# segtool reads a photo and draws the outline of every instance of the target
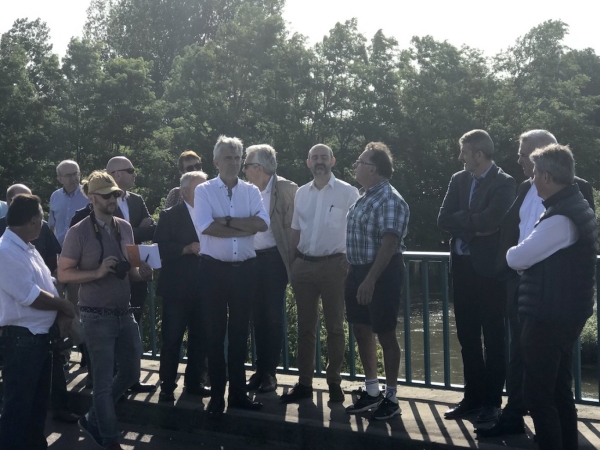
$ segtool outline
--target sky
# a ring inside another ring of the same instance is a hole
[[[458,47],[464,44],[484,51],[489,57],[514,44],[515,40],[543,21],[560,19],[570,26],[570,33],[565,40],[566,45],[574,49],[592,48],[600,55],[600,34],[597,27],[597,13],[592,12],[590,5],[595,2],[588,0],[557,1],[553,0],[506,0],[495,2],[476,0],[432,1],[372,0],[287,0],[284,15],[289,30],[307,36],[310,44],[318,43],[335,24],[357,17],[359,31],[369,39],[381,28],[386,35],[395,37],[401,48],[408,48],[411,37],[430,35],[440,41],[445,40]],[[16,18],[43,19],[50,28],[54,52],[63,57],[71,37],[81,35],[89,2],[84,0],[3,0],[0,17],[0,33],[7,32]]]

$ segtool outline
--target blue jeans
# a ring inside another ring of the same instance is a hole
[[[92,365],[94,383],[93,394],[93,405],[88,414],[88,420],[92,425],[97,426],[105,444],[117,440],[119,433],[117,426],[117,419],[114,405],[127,389],[139,380],[140,374],[140,364],[142,349],[138,327],[132,315],[112,316],[81,312],[81,317],[85,341],[87,346]],[[115,362],[117,367],[117,373],[113,377]]]
[[[47,406],[50,392],[52,355],[50,347],[50,340],[48,335],[33,335],[25,327],[5,327],[3,339],[5,343],[3,375],[4,391],[4,403],[3,410],[0,420],[0,449],[31,450],[46,449],[47,445],[44,430]]]

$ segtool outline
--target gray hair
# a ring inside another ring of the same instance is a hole
[[[276,153],[275,149],[271,146],[266,144],[260,144],[251,146],[246,149],[246,159],[252,155],[255,154],[255,159],[253,162],[260,164],[267,175],[271,175],[275,174],[277,168]]]
[[[547,146],[553,144],[557,144],[557,140],[553,134],[546,130],[532,130],[522,133],[519,138],[521,147],[526,146],[528,150],[533,151]]]
[[[459,141],[459,145],[464,146],[468,145],[474,152],[481,151],[486,159],[491,160],[493,156],[494,152],[494,145],[493,141],[489,135],[485,130],[476,129],[470,131],[466,133],[461,137]]]
[[[201,178],[205,180],[204,181],[208,180],[208,176],[205,172],[201,171],[193,171],[185,173],[181,176],[180,181],[180,189],[183,189],[190,185],[193,179]]]
[[[243,145],[242,141],[238,138],[234,137],[228,137],[224,135],[220,135],[218,139],[214,148],[213,153],[213,158],[218,160],[221,150],[224,148],[228,148],[236,150],[240,157],[243,153]]]
[[[77,167],[77,171],[79,172],[80,171],[79,166],[77,162],[73,160],[63,160],[57,165],[56,170],[57,176],[61,176],[61,170],[64,166],[69,165],[73,165]]]
[[[556,144],[552,144],[543,148],[535,150],[530,156],[535,166],[534,172],[545,172],[549,174],[555,183],[562,185],[569,185],[574,182],[575,170],[575,164],[573,155],[569,147]]]

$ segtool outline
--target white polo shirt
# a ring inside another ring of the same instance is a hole
[[[337,179],[332,173],[329,182],[320,190],[315,187],[313,181],[300,187],[296,193],[295,200],[295,207],[292,222],[292,228],[300,231],[300,238],[298,249],[303,254],[316,257],[346,252],[346,216],[351,205],[355,203],[359,196],[358,190],[349,184]]]
[[[193,213],[193,221],[199,237],[201,253],[219,260],[227,262],[240,262],[256,256],[254,245],[254,236],[230,238],[222,238],[201,234],[213,223],[215,218],[231,217],[246,218],[256,216],[261,217],[269,227],[270,223],[269,216],[263,205],[260,192],[257,187],[240,179],[232,190],[232,197],[228,197],[228,189],[219,176],[204,183],[199,184],[195,189],[195,195]]]
[[[41,256],[34,246],[25,242],[8,228],[0,239],[0,326],[18,326],[28,328],[32,334],[46,334],[56,319],[57,311],[47,311],[35,309],[30,306],[37,298],[42,290],[58,295],[50,273]]]

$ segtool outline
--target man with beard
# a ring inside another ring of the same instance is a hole
[[[346,259],[346,216],[350,207],[358,197],[358,189],[336,178],[331,171],[336,161],[330,148],[323,144],[318,144],[310,149],[306,163],[313,175],[313,181],[299,188],[296,194],[290,241],[290,260],[291,282],[296,298],[298,317],[298,358],[299,380],[292,390],[280,397],[283,403],[296,402],[304,398],[312,398],[315,362],[316,329],[319,313],[319,298],[321,298],[327,334],[328,356],[326,376],[329,387],[329,401],[341,402],[345,399],[341,387],[341,368],[345,351],[344,318],[344,282],[348,267]]]

